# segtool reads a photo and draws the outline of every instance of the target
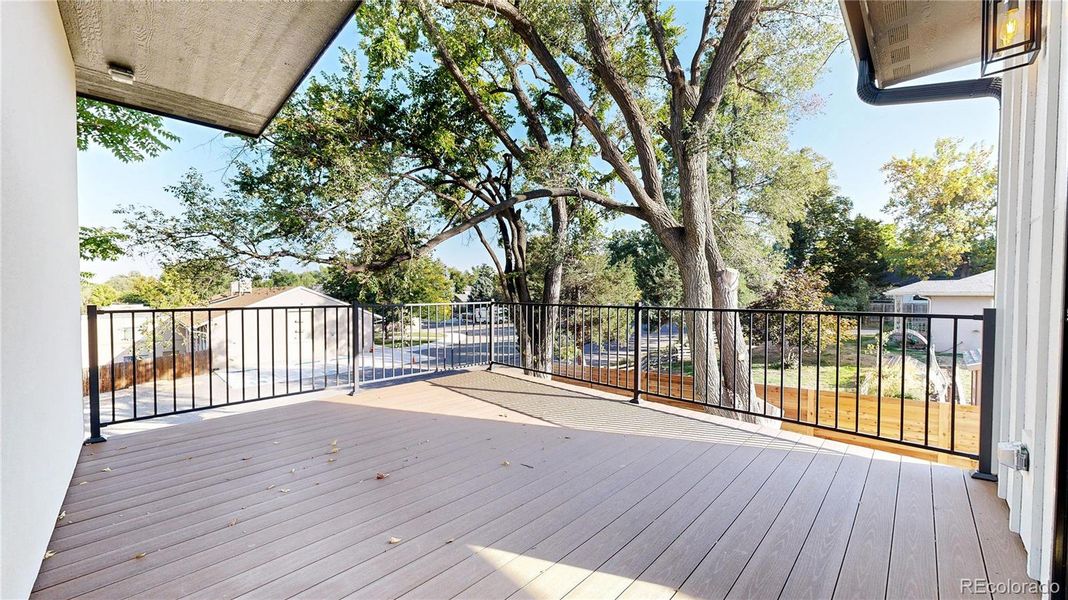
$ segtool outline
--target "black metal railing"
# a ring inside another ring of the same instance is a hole
[[[444,303],[440,304],[291,306],[222,308],[198,307],[167,309],[103,309],[88,305],[86,314],[87,366],[83,374],[83,391],[89,411],[90,442],[102,440],[100,428],[115,424],[251,401],[274,398],[338,387],[347,387],[421,374],[462,368],[489,363],[489,303]]]
[[[640,306],[468,302],[464,303],[156,309],[100,309],[91,305],[87,311],[88,364],[83,391],[89,404],[90,441],[99,440],[101,426],[348,385],[354,393],[360,385],[482,365],[500,365],[626,393],[632,397],[695,404],[748,420],[770,419],[976,459],[982,472],[990,472],[990,441],[993,309],[977,315],[723,309]]]
[[[978,315],[728,309],[593,305],[496,303],[490,312],[505,314],[508,325],[494,324],[495,351],[491,363],[628,393],[633,397],[697,404],[750,420],[766,418],[980,460],[980,470],[989,471],[990,449],[981,422],[990,405],[992,386],[983,379],[991,374],[992,340],[994,310]]]
[[[489,364],[491,352],[489,317],[491,310],[491,302],[465,302],[461,303],[387,304],[360,304],[362,324],[356,328],[365,342],[366,351],[356,354],[356,385]]]
[[[327,306],[284,306],[257,308],[106,309],[87,306],[88,367],[83,377],[83,393],[88,397],[91,438],[98,438],[101,426],[255,400],[272,398],[352,384],[353,307],[346,305]]]

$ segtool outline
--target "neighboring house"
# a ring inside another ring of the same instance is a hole
[[[273,363],[296,364],[309,362],[313,359],[318,363],[325,359],[329,362],[349,360],[352,331],[349,303],[304,286],[259,288],[210,301],[205,310],[198,313],[196,329],[199,335],[210,342],[213,369],[246,370]],[[370,349],[374,314],[363,309],[360,314],[364,335],[360,338],[364,352]],[[261,350],[258,357],[254,353],[257,346]]]
[[[142,304],[116,304],[98,308],[102,311],[118,311],[118,315],[103,312],[98,315],[98,355],[100,364],[132,362],[135,354],[138,360],[143,360],[168,356],[174,351],[179,353],[188,352],[191,346],[198,350],[206,349],[206,340],[201,338],[197,332],[190,330],[187,317],[179,315],[174,324],[174,341],[171,340],[171,325],[169,315],[163,314],[157,316],[155,333],[150,312],[136,312],[151,308]],[[88,318],[84,313],[81,317],[81,336],[83,349],[88,345]],[[82,369],[88,369],[88,353],[82,353]]]
[[[994,270],[961,279],[937,280],[925,280],[886,291],[884,295],[893,298],[895,312],[924,314],[981,315],[984,308],[994,307]],[[948,319],[932,319],[929,340],[936,352],[949,352],[955,348],[957,352],[978,351],[982,346],[982,334],[980,321],[958,321],[957,341],[954,345],[953,322]],[[924,319],[909,324],[909,329],[917,329],[917,325],[927,326]]]

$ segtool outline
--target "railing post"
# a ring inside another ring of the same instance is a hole
[[[99,378],[99,368],[97,322],[98,315],[97,306],[90,304],[87,309],[88,377],[90,436],[84,443],[91,444],[107,441],[101,434],[100,415]]]
[[[495,357],[495,342],[494,338],[495,320],[495,301],[491,300],[489,304],[489,312],[488,319],[489,323],[488,364],[488,369],[486,370],[492,371]]]
[[[351,343],[352,347],[349,351],[351,355],[352,365],[352,390],[349,395],[355,396],[360,389],[360,361],[362,360],[363,348],[361,345],[363,334],[363,311],[360,310],[360,306],[357,302],[353,302],[349,310],[352,314],[349,318],[349,327],[352,331],[352,339]]]
[[[634,349],[633,353],[634,357],[633,394],[632,398],[629,402],[638,404],[641,390],[641,342],[641,302],[637,300],[634,304],[634,322],[635,326],[634,333]]]
[[[993,424],[995,341],[996,309],[987,307],[983,312],[982,353],[981,360],[982,369],[981,385],[978,469],[971,474],[973,478],[989,481],[997,481],[997,475],[993,469],[993,456],[996,442],[993,438]]]

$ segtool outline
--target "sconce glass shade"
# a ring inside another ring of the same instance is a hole
[[[982,0],[982,46],[981,67],[983,76],[991,75],[1032,64],[1037,56],[1040,47],[1041,29],[1041,0]]]

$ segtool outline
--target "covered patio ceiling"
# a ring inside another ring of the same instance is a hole
[[[871,58],[879,87],[884,88],[939,72],[977,62],[980,56],[981,4],[978,0],[955,2],[891,0],[839,0],[855,58],[859,60]]]
[[[59,0],[58,4],[74,64],[78,95],[248,135],[259,135],[344,26],[359,4],[358,0],[303,0],[284,2],[154,2],[74,0]]]

